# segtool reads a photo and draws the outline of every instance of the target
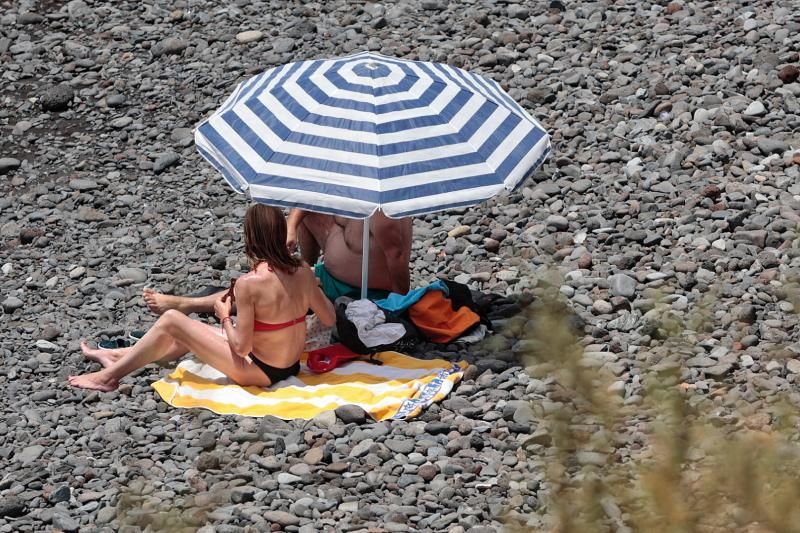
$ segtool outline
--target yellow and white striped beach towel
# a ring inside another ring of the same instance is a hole
[[[327,373],[317,374],[310,372],[305,365],[305,354],[301,360],[301,370],[298,375],[279,382],[268,388],[239,386],[211,366],[192,360],[187,360],[179,364],[171,375],[156,382],[152,386],[165,401],[175,407],[201,407],[220,414],[234,414],[252,416],[272,415],[284,419],[310,419],[321,413],[348,404],[358,405],[377,420],[412,418],[420,413],[425,407],[446,397],[462,376],[467,365],[464,361],[456,364],[443,360],[421,360],[395,352],[382,352],[375,357],[384,363],[378,366],[365,361],[351,361]]]

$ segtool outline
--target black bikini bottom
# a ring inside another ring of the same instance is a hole
[[[254,364],[259,367],[270,380],[272,385],[287,378],[298,374],[300,370],[299,360],[289,367],[285,368],[280,368],[272,366],[260,360],[256,355],[251,352],[249,355],[253,363]]]

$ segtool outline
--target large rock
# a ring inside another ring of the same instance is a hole
[[[237,41],[244,43],[248,43],[257,41],[262,39],[264,35],[262,31],[256,30],[251,30],[238,33],[236,36]]]
[[[786,65],[779,70],[778,74],[778,78],[785,84],[789,84],[793,83],[798,80],[798,77],[800,77],[800,69],[794,65]]]
[[[360,407],[356,405],[345,405],[335,409],[336,416],[345,423],[350,423],[363,424],[367,417],[367,413]]]
[[[39,14],[31,12],[25,12],[21,13],[17,19],[17,23],[21,25],[26,25],[39,24],[45,21],[46,19],[45,17]]]
[[[609,287],[610,291],[613,296],[621,296],[626,298],[630,298],[634,296],[636,292],[637,282],[636,280],[624,274],[615,274],[608,278]]]
[[[5,158],[0,158],[0,175],[6,174],[13,170],[17,169],[21,165],[21,161],[19,159],[7,157],[3,157]]]
[[[158,174],[162,172],[169,167],[177,164],[180,160],[180,155],[174,152],[168,152],[159,155],[155,161],[153,165],[153,170],[154,174]]]
[[[189,43],[183,39],[171,37],[160,41],[151,47],[151,54],[155,57],[159,57],[163,55],[180,54],[188,47]]]
[[[763,103],[759,101],[754,101],[748,106],[743,113],[746,116],[760,116],[766,114],[767,110]]]
[[[74,90],[68,85],[64,83],[49,87],[39,96],[39,102],[43,110],[48,111],[65,111],[70,105],[75,97]]]
[[[288,38],[278,38],[273,41],[273,52],[281,54],[291,52],[295,47],[295,43],[294,39]]]
[[[298,517],[286,512],[277,510],[273,511],[267,511],[260,515],[270,523],[277,524],[283,527],[290,526],[295,526],[299,525],[301,521]]]
[[[12,313],[16,310],[21,308],[24,306],[24,302],[18,298],[13,296],[8,296],[2,303],[2,308],[5,313]]]
[[[785,142],[781,140],[772,138],[760,138],[757,142],[758,149],[765,155],[769,155],[773,153],[781,154],[789,149],[789,145]]]
[[[0,517],[14,518],[22,516],[27,512],[27,508],[25,502],[15,495],[8,495],[0,498]]]

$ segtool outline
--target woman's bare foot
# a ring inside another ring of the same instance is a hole
[[[159,315],[170,309],[175,309],[184,312],[183,305],[181,304],[183,297],[158,293],[153,290],[153,289],[145,287],[143,290],[143,297],[149,309],[153,312]]]
[[[82,340],[81,345],[81,349],[84,355],[87,359],[95,361],[101,364],[104,368],[108,368],[113,364],[123,355],[116,350],[98,349],[90,348],[86,342]]]
[[[101,371],[92,373],[75,376],[69,376],[68,380],[70,385],[74,387],[107,392],[115,390],[119,385],[119,381],[106,375],[105,371]]]

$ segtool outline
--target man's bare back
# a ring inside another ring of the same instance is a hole
[[[336,279],[358,288],[361,283],[361,266],[363,221],[328,215],[306,212],[296,227],[297,240],[304,260],[311,264],[317,261],[321,252],[324,253],[324,264],[327,271]],[[382,289],[403,294],[409,291],[410,281],[409,263],[411,249],[412,219],[391,219],[379,212],[371,217],[370,230],[369,288]]]

